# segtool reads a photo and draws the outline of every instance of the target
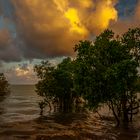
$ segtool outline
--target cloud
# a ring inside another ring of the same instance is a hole
[[[37,82],[37,78],[33,70],[33,64],[26,62],[22,62],[24,63],[16,63],[13,65],[11,66],[13,67],[8,67],[5,69],[3,65],[3,71],[1,72],[4,72],[6,77],[8,80],[10,84],[35,84]],[[7,65],[5,62],[4,65]]]
[[[29,71],[28,64],[26,63],[22,63],[24,64],[19,64],[20,69],[25,71]]]
[[[140,17],[139,19],[140,15],[140,0],[139,0],[136,5],[133,15],[131,15],[131,16],[124,19],[123,18],[118,20],[116,21],[118,22],[115,22],[111,24],[110,23],[110,28],[118,34],[121,34],[125,32],[130,28],[140,27]]]
[[[37,58],[53,57],[60,56],[68,56],[73,55],[73,48],[76,43],[80,40],[86,39],[93,35],[97,34],[105,29],[109,26],[110,21],[117,21],[117,12],[115,8],[116,1],[112,0],[102,0],[98,1],[88,0],[76,0],[78,1],[70,0],[12,0],[12,4],[15,9],[15,21],[17,34],[20,48],[24,58],[30,58],[28,59]]]
[[[0,63],[0,72],[4,73],[10,84],[33,84],[37,83],[38,80],[36,74],[33,69],[34,65],[36,64],[40,64],[40,63],[42,60],[37,59],[39,60],[28,61],[16,62],[12,63],[14,62],[9,63],[8,61],[8,63],[2,62],[4,63]],[[52,58],[54,59],[49,59],[48,61],[55,66],[62,61],[63,58]]]
[[[135,10],[135,15],[134,15],[136,20],[140,21],[139,17],[140,15],[140,0],[139,0],[137,6]]]
[[[85,26],[86,24],[88,31],[89,29],[90,34],[92,34],[96,35],[103,31],[104,29],[108,28],[109,25],[111,21],[116,22],[118,18],[117,11],[114,7],[115,7],[116,1],[110,0],[100,0],[102,1],[97,1],[95,6],[95,10],[93,12],[89,12],[84,15],[86,15],[85,20],[86,18]]]
[[[0,31],[0,48],[3,49],[4,49],[8,46],[9,46],[11,40],[10,35],[8,31],[9,30],[3,29],[1,30]]]
[[[134,16],[125,19],[120,19],[118,16],[118,12],[116,8],[117,0],[57,0],[8,0],[8,8],[11,4],[12,13],[12,17],[10,13],[5,12],[7,16],[5,19],[9,19],[7,24],[14,25],[9,29],[15,32],[14,36],[10,31],[0,31],[1,36],[0,37],[0,59],[4,61],[19,61],[22,59],[42,59],[50,57],[65,56],[74,56],[73,48],[76,43],[81,40],[92,38],[97,35],[105,29],[110,28],[119,33],[125,32],[130,27],[134,27],[139,25],[139,20],[138,18],[140,14],[140,3],[137,7],[134,12]],[[2,11],[4,15],[4,8]],[[3,34],[2,32],[8,32]],[[10,52],[14,52],[11,55]]]
[[[6,29],[1,29],[0,32],[0,61],[4,61],[8,62],[13,61],[17,61],[21,60],[20,57],[18,50],[16,47],[16,44],[15,46],[14,41],[11,37],[10,32]]]

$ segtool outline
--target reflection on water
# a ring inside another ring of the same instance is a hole
[[[35,92],[35,88],[34,86],[20,85],[13,85],[15,86],[11,86],[11,93],[3,98],[0,99],[0,123],[9,122],[20,121],[24,121],[36,118],[37,116],[38,118],[39,112],[38,103],[40,99]]]

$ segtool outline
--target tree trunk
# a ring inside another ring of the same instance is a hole
[[[129,120],[128,115],[127,102],[127,98],[125,94],[122,96],[122,119],[124,127],[128,127]]]
[[[116,113],[114,108],[113,103],[114,102],[110,101],[111,105],[111,107],[110,107],[112,111],[117,123],[116,126],[118,127],[120,125],[120,121]]]

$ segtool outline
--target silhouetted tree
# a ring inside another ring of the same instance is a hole
[[[6,79],[6,78],[3,73],[0,73],[0,96],[2,96],[6,94],[10,91],[9,88],[9,84],[7,80]]]
[[[109,107],[112,111],[117,121],[118,126],[121,120],[125,124],[129,122],[132,118],[133,111],[139,107],[138,102],[136,96],[136,90],[137,92],[136,84],[139,77],[137,69],[139,66],[139,56],[140,34],[140,29],[136,28],[130,30],[121,37],[116,39],[112,31],[108,30],[105,31],[98,36],[93,43],[89,41],[82,41],[77,45],[75,47],[75,51],[77,52],[77,56],[76,60],[77,66],[75,82],[76,88],[88,101],[90,108],[96,108],[102,103],[107,103]],[[129,118],[130,113],[131,117]]]
[[[48,62],[42,62],[41,65],[39,65],[35,66],[35,71],[37,72],[37,76],[41,79],[40,80],[36,85],[36,90],[39,95],[45,97],[45,103],[47,100],[49,105],[50,101],[52,103],[57,101],[58,107],[59,105],[59,110],[64,112],[68,112],[72,110],[72,106],[74,102],[73,85],[73,66],[72,62],[70,58],[66,58],[57,66],[50,66],[52,65]]]

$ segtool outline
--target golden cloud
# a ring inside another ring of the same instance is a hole
[[[87,0],[33,0],[12,0],[12,3],[15,8],[15,13],[17,29],[18,34],[22,40],[26,49],[23,50],[28,50],[24,55],[24,57],[30,57],[28,56],[35,57],[37,53],[41,54],[37,56],[39,57],[42,55],[50,56],[54,56],[73,55],[73,50],[74,44],[78,42],[79,40],[86,39],[92,35],[92,34],[96,34],[102,31],[108,27],[111,21],[117,21],[117,12],[115,8],[116,1],[112,0],[101,0],[99,1]]]

